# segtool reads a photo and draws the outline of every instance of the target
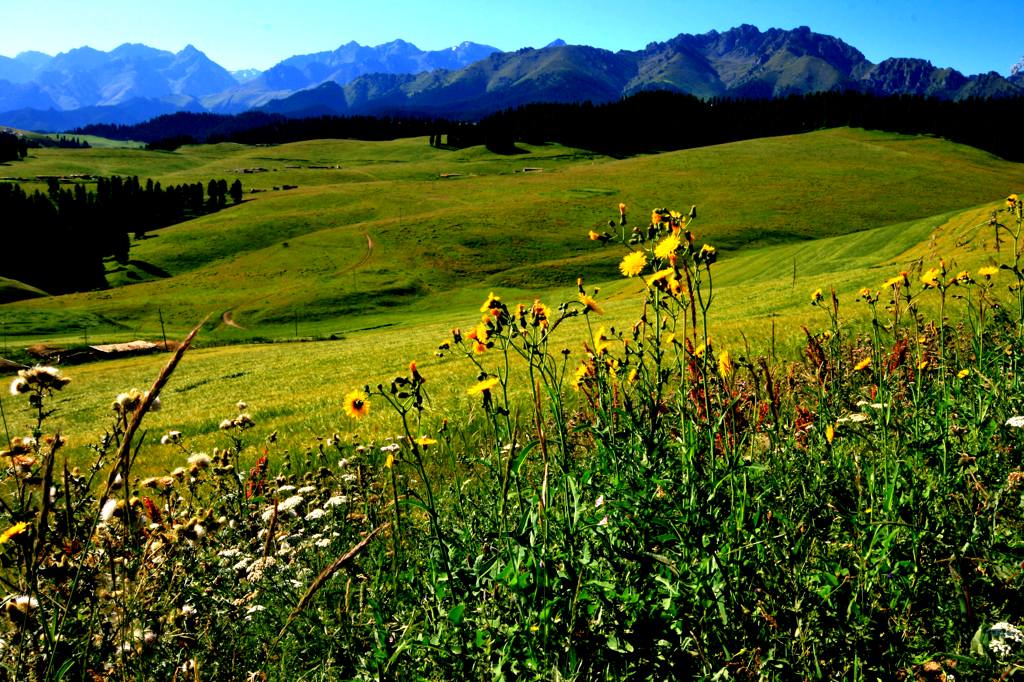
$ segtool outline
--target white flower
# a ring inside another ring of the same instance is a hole
[[[320,548],[325,548],[331,545],[331,540],[327,538],[323,538],[315,541],[315,545]]]
[[[339,506],[348,502],[348,497],[343,495],[337,495],[329,498],[324,504],[324,508],[333,507]]]
[[[225,419],[220,422],[219,427],[222,430],[229,430],[233,428],[234,424],[233,420],[229,419]]]
[[[608,517],[604,516],[598,523],[597,525],[600,526],[607,526],[608,524]]]
[[[307,495],[316,491],[316,486],[308,485],[303,487],[296,490],[297,494],[303,495]]]
[[[265,610],[265,606],[258,604],[256,604],[249,607],[246,611],[247,615],[251,615],[255,613],[260,612]]]
[[[278,504],[278,508],[280,512],[284,512],[291,511],[302,505],[305,501],[303,497],[299,495],[295,495],[286,499]]]
[[[186,616],[195,615],[196,611],[195,607],[190,604],[186,604],[181,607],[180,611],[182,615]]]
[[[105,502],[101,510],[100,517],[103,522],[109,522],[112,517],[117,506],[117,500],[114,498],[108,498]]]
[[[22,393],[28,392],[30,389],[26,380],[21,377],[17,377],[10,383],[10,394],[16,396]]]
[[[238,548],[228,548],[218,552],[218,556],[225,558],[233,558],[239,555],[242,551]]]
[[[358,480],[358,476],[354,474],[343,474],[341,478],[344,482],[349,484],[354,483]]]
[[[273,517],[274,513],[274,507],[270,507],[265,510],[261,513],[261,518],[263,522],[269,522],[272,517]]]
[[[236,406],[239,412],[245,412],[248,408],[248,404],[244,401],[239,401]]]
[[[177,443],[180,441],[182,434],[180,431],[175,430],[171,430],[166,434],[162,437],[160,442],[164,445]]]
[[[292,492],[296,490],[296,487],[293,485],[283,485],[278,487],[277,492],[283,494]]]
[[[322,518],[326,513],[324,509],[320,508],[315,508],[306,515],[305,518],[306,521],[313,521]]]
[[[1024,633],[1018,628],[1008,622],[998,622],[989,629],[989,649],[995,654],[1000,657],[1008,657],[1013,654],[1016,646],[1024,642]]]
[[[604,498],[602,494],[601,496],[599,496],[595,502],[595,508],[599,508],[604,505]]]
[[[208,454],[204,453],[195,453],[189,457],[187,461],[190,466],[194,466],[201,469],[205,469],[210,465],[212,460]]]
[[[233,570],[240,573],[241,572],[247,570],[251,562],[251,558],[245,557],[232,566]]]
[[[1005,422],[1005,426],[1016,428],[1020,428],[1024,427],[1024,416],[1012,416]]]
[[[391,443],[391,444],[383,446],[380,449],[381,452],[390,453],[396,452],[400,449],[400,445],[397,443]]]

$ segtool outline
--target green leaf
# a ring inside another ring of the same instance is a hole
[[[449,611],[448,616],[449,619],[453,624],[458,625],[462,623],[466,606],[465,604],[458,604]]]

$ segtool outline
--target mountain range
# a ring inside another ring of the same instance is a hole
[[[229,72],[191,45],[176,53],[128,43],[106,53],[85,46],[53,57],[34,51],[0,59],[0,124],[39,130],[65,130],[95,122],[129,124],[176,111],[238,113],[252,109],[292,116],[402,113],[471,118],[530,102],[607,102],[644,90],[668,90],[702,97],[766,98],[831,90],[852,90],[880,95],[909,94],[949,99],[1024,96],[1024,70],[1014,69],[1008,79],[994,72],[970,76],[914,58],[890,58],[876,64],[839,38],[813,32],[808,28],[760,30],[747,24],[723,32],[713,31],[698,35],[683,34],[637,51],[612,51],[556,41],[543,48],[505,52],[468,41],[446,50],[424,51],[401,39],[370,48],[351,41],[336,50],[289,57],[266,71]]]

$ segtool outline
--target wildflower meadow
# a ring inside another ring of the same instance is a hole
[[[349,388],[337,410],[350,428],[296,452],[265,431],[244,402],[219,417],[224,446],[200,452],[179,430],[144,439],[144,424],[202,324],[183,341],[151,386],[111,397],[110,422],[84,462],[66,457],[66,434],[51,428],[53,404],[75,372],[40,366],[18,372],[3,399],[5,434],[0,461],[0,568],[4,615],[0,630],[0,680],[473,680],[477,679],[940,680],[1018,679],[1024,672],[1024,378],[1024,219],[1018,195],[1010,195],[984,228],[1005,246],[972,272],[940,259],[866,283],[855,299],[822,289],[809,292],[801,354],[775,358],[744,345],[719,342],[712,319],[719,250],[702,240],[699,210],[656,209],[638,221],[622,203],[604,231],[590,230],[588,246],[621,254],[619,272],[640,290],[634,322],[620,327],[604,321],[601,291],[581,279],[568,300],[507,301],[492,293],[477,310],[456,311],[450,335],[430,351],[461,359],[465,397],[477,407],[460,419],[434,411],[429,374],[408,357],[390,381]],[[133,473],[140,453],[156,446],[174,454],[178,466],[145,479]],[[362,419],[386,414],[391,436],[370,439],[356,435]]]

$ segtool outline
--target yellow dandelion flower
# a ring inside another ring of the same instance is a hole
[[[603,309],[598,304],[591,296],[584,294],[580,294],[579,297],[580,302],[585,306],[587,312],[591,311],[599,315],[604,313]]]
[[[619,211],[621,215],[625,214],[627,207],[625,203],[620,202],[618,206]]]
[[[718,357],[718,367],[719,373],[723,378],[727,378],[731,376],[734,370],[733,364],[728,350],[723,350]]]
[[[467,390],[467,395],[475,395],[487,392],[496,387],[499,383],[499,379],[496,377],[490,377],[479,382]]]
[[[930,363],[926,360],[921,360],[917,365],[917,369],[920,370],[924,370],[928,368]]]
[[[994,276],[999,272],[999,268],[995,266],[985,266],[978,269],[978,274],[983,277],[987,280]]]
[[[824,300],[823,294],[820,288],[812,292],[811,297],[811,304],[814,305]]]
[[[661,223],[662,219],[662,215],[657,211],[652,211],[651,218],[651,222],[653,225],[657,225]]]
[[[631,384],[635,382],[637,377],[638,372],[637,368],[633,367],[629,372],[627,376],[627,382]]]
[[[906,272],[902,272],[896,276],[891,278],[882,284],[883,287],[891,287],[904,286],[909,284]]]
[[[938,278],[941,273],[940,268],[930,268],[921,275],[920,282],[927,288],[933,288],[938,287],[939,283]]]
[[[393,453],[389,452],[385,461],[385,468],[392,469],[394,464],[394,457]]]
[[[588,232],[588,236],[591,241],[596,241],[600,240],[601,236],[600,234],[592,230],[591,230],[589,231]]]
[[[343,406],[346,413],[353,418],[357,419],[361,419],[367,415],[369,410],[370,405],[368,397],[364,391],[360,390],[355,390],[350,392],[344,397]]]
[[[430,438],[426,436],[421,436],[414,441],[419,445],[425,447],[436,444],[438,440]]]
[[[475,354],[482,354],[486,352],[487,348],[485,344],[478,341],[474,341],[473,350]]]
[[[673,234],[668,236],[657,245],[655,249],[655,256],[660,259],[664,259],[668,258],[670,254],[674,253],[678,249],[680,242],[679,237]]]
[[[1011,193],[1006,200],[1006,204],[1008,208],[1014,208],[1019,200],[1019,196],[1015,193]]]
[[[496,296],[491,292],[484,303],[480,308],[480,312],[487,312],[493,308],[498,307],[494,305],[501,301],[500,297]]]
[[[610,337],[603,326],[598,329],[594,337],[595,351],[596,355],[602,355],[606,353],[610,346]]]
[[[959,379],[963,379],[970,375],[970,370],[968,369],[962,369],[957,375],[958,380]]]
[[[9,528],[0,535],[0,546],[5,544],[13,538],[25,532],[29,528],[29,524],[26,522],[18,522]]]
[[[854,371],[860,371],[865,369],[872,364],[872,359],[869,357],[867,357],[856,363],[854,367]]]
[[[572,385],[574,390],[578,391],[582,382],[590,373],[590,369],[587,364],[582,364],[575,371]]]
[[[623,258],[619,265],[619,269],[622,274],[627,277],[633,277],[639,275],[645,266],[647,261],[645,253],[637,251],[632,251]]]
[[[656,283],[674,276],[674,272],[672,268],[666,268],[656,272],[651,276],[645,280],[647,286],[650,286]]]
[[[833,425],[829,424],[826,428],[825,432],[825,436],[828,444],[832,444],[835,436],[835,429]]]

